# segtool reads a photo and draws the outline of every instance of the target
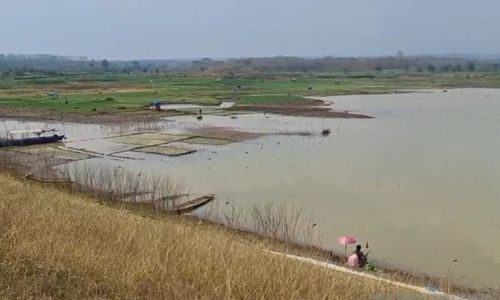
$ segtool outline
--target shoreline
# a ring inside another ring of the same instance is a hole
[[[72,193],[40,183],[21,181],[0,173],[1,188],[8,193],[0,206],[0,214],[7,216],[3,223],[7,234],[0,235],[4,251],[0,251],[0,260],[8,275],[1,284],[7,289],[0,289],[2,295],[16,298],[22,295],[38,298],[42,297],[85,298],[99,296],[103,298],[123,298],[128,296],[152,298],[198,298],[204,295],[209,298],[220,299],[225,295],[229,298],[239,298],[258,294],[257,298],[310,299],[367,299],[375,294],[393,298],[398,296],[421,297],[421,293],[412,288],[366,277],[357,276],[328,268],[324,268],[265,252],[271,248],[281,248],[277,243],[251,235],[244,235],[224,227],[173,215],[169,217],[151,216],[146,211],[119,203],[108,203],[77,193]]]
[[[36,121],[50,121],[69,122],[87,124],[114,124],[124,122],[153,122],[161,120],[162,118],[186,115],[195,115],[198,113],[188,111],[172,109],[167,109],[159,111],[144,107],[139,107],[131,109],[112,111],[106,111],[90,113],[83,113],[41,109],[12,108],[0,107],[0,118],[13,119],[20,119]],[[320,99],[309,98],[307,101],[291,104],[247,104],[235,105],[229,108],[220,110],[236,115],[250,113],[268,113],[288,116],[311,117],[329,118],[372,119],[371,115],[334,110],[328,102]]]
[[[197,226],[206,226],[216,230],[220,230],[253,243],[272,246],[261,250],[276,255],[280,255],[322,267],[333,269],[340,268],[340,272],[354,273],[357,277],[368,278],[420,291],[429,291],[429,295],[446,296],[456,299],[462,299],[470,297],[497,295],[500,291],[494,291],[490,288],[476,289],[456,284],[443,278],[426,274],[414,274],[401,269],[393,268],[387,268],[380,264],[375,271],[347,268],[343,262],[343,255],[312,245],[304,245],[294,242],[287,242],[263,235],[258,234],[248,229],[234,227],[212,220],[194,215],[156,215],[149,213],[147,206],[122,203],[96,199],[83,192],[70,192],[66,183],[46,183],[34,181],[28,183],[49,189],[53,188],[64,192],[68,192],[72,195],[79,195],[90,199],[96,203],[112,208],[118,208],[143,217],[163,221],[169,221],[187,222]],[[26,181],[13,174],[1,169],[0,174],[6,175],[15,181],[21,182]]]
[[[0,118],[34,121],[68,122],[86,124],[111,125],[124,122],[156,122],[166,117],[171,117],[187,115],[195,115],[195,113],[174,110],[156,111],[147,109],[133,110],[125,112],[111,113],[106,112],[95,114],[71,114],[56,112],[50,112],[34,110],[17,110],[5,109],[0,107]],[[225,110],[233,115],[252,113],[268,113],[289,116],[306,117],[364,119],[369,119],[373,118],[372,116],[344,111],[334,111],[327,107],[317,106],[292,106],[270,105],[242,105]]]
[[[307,96],[295,103],[269,104],[236,104],[233,106],[222,110],[236,115],[250,113],[268,113],[289,116],[346,119],[371,119],[375,117],[365,113],[357,113],[346,110],[334,110],[334,101],[327,99],[332,97],[355,96],[382,95],[389,95],[419,93],[431,93],[451,90],[470,89],[500,89],[489,87],[448,87],[446,88],[395,89],[383,92],[379,91],[369,92],[364,91],[352,92],[342,92],[338,94],[324,95],[315,95]],[[50,109],[18,108],[0,107],[0,118],[13,119],[20,119],[35,121],[52,121],[67,122],[87,124],[97,124],[108,125],[124,122],[153,122],[161,120],[162,118],[186,115],[196,115],[196,111],[190,111],[171,109],[167,109],[159,111],[151,109],[147,106],[121,109],[115,111],[77,112],[63,111]],[[180,101],[175,103],[190,104],[204,106],[211,106],[208,104],[201,104],[197,102],[184,102]]]
[[[313,260],[317,263],[326,264],[336,266],[369,276],[373,276],[383,280],[387,280],[394,281],[423,289],[435,289],[451,296],[467,297],[468,296],[481,296],[489,294],[494,290],[494,294],[500,296],[500,292],[490,287],[475,288],[470,286],[460,284],[441,276],[424,273],[412,273],[406,270],[395,267],[389,267],[383,264],[377,265],[376,271],[372,271],[361,269],[353,269],[346,266],[344,262],[343,253],[336,252],[313,245],[305,245],[295,242],[287,242],[277,239],[256,233],[248,229],[235,227],[205,218],[193,215],[185,215],[184,217],[196,223],[202,222],[225,230],[230,230],[235,234],[245,236],[259,240],[267,241],[271,241],[276,247],[264,251],[275,252],[285,256],[301,257],[307,260]],[[449,291],[444,291],[445,286]]]

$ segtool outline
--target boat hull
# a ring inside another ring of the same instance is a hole
[[[63,135],[52,135],[54,136],[44,137],[34,137],[30,138],[14,139],[10,139],[0,140],[0,147],[22,146],[41,144],[54,143],[62,140],[65,136]]]

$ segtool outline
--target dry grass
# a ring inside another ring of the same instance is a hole
[[[366,299],[374,295],[405,295],[410,292],[376,282],[354,277],[264,253],[262,249],[271,246],[265,241],[216,226],[178,217],[159,219],[148,218],[132,212],[100,205],[91,199],[57,190],[36,183],[16,181],[0,174],[0,298],[141,298],[200,299]]]
[[[14,173],[19,176],[23,176],[29,173],[36,177],[48,179],[57,176],[56,172],[51,168],[54,166],[66,163],[70,160],[66,158],[48,155],[48,153],[36,153],[27,151],[23,152],[13,151],[13,148],[2,148],[0,151],[0,170],[4,172],[6,171]]]

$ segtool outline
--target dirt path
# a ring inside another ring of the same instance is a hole
[[[422,294],[432,296],[445,297],[446,299],[461,300],[468,299],[465,298],[439,291],[437,291],[422,287],[405,283],[384,278],[380,277],[370,274],[353,270],[330,263],[320,261],[305,257],[267,250],[265,252],[286,257],[295,260],[321,267],[326,268],[356,276],[374,280],[411,290],[418,292]]]

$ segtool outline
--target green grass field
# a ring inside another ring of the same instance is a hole
[[[90,113],[96,111],[110,112],[142,107],[157,99],[172,102],[210,104],[215,104],[225,99],[237,100],[239,104],[283,104],[297,102],[308,96],[371,93],[390,93],[396,90],[411,89],[469,87],[500,87],[500,73],[484,73],[480,72],[464,73],[412,73],[408,74],[398,71],[385,71],[379,74],[372,72],[347,74],[339,73],[317,74],[251,74],[236,76],[208,75],[204,76],[198,75],[127,74],[88,74],[72,73],[54,76],[30,75],[17,76],[13,75],[0,75],[0,108],[18,108],[53,111]],[[59,99],[47,96],[50,91],[59,91]]]

